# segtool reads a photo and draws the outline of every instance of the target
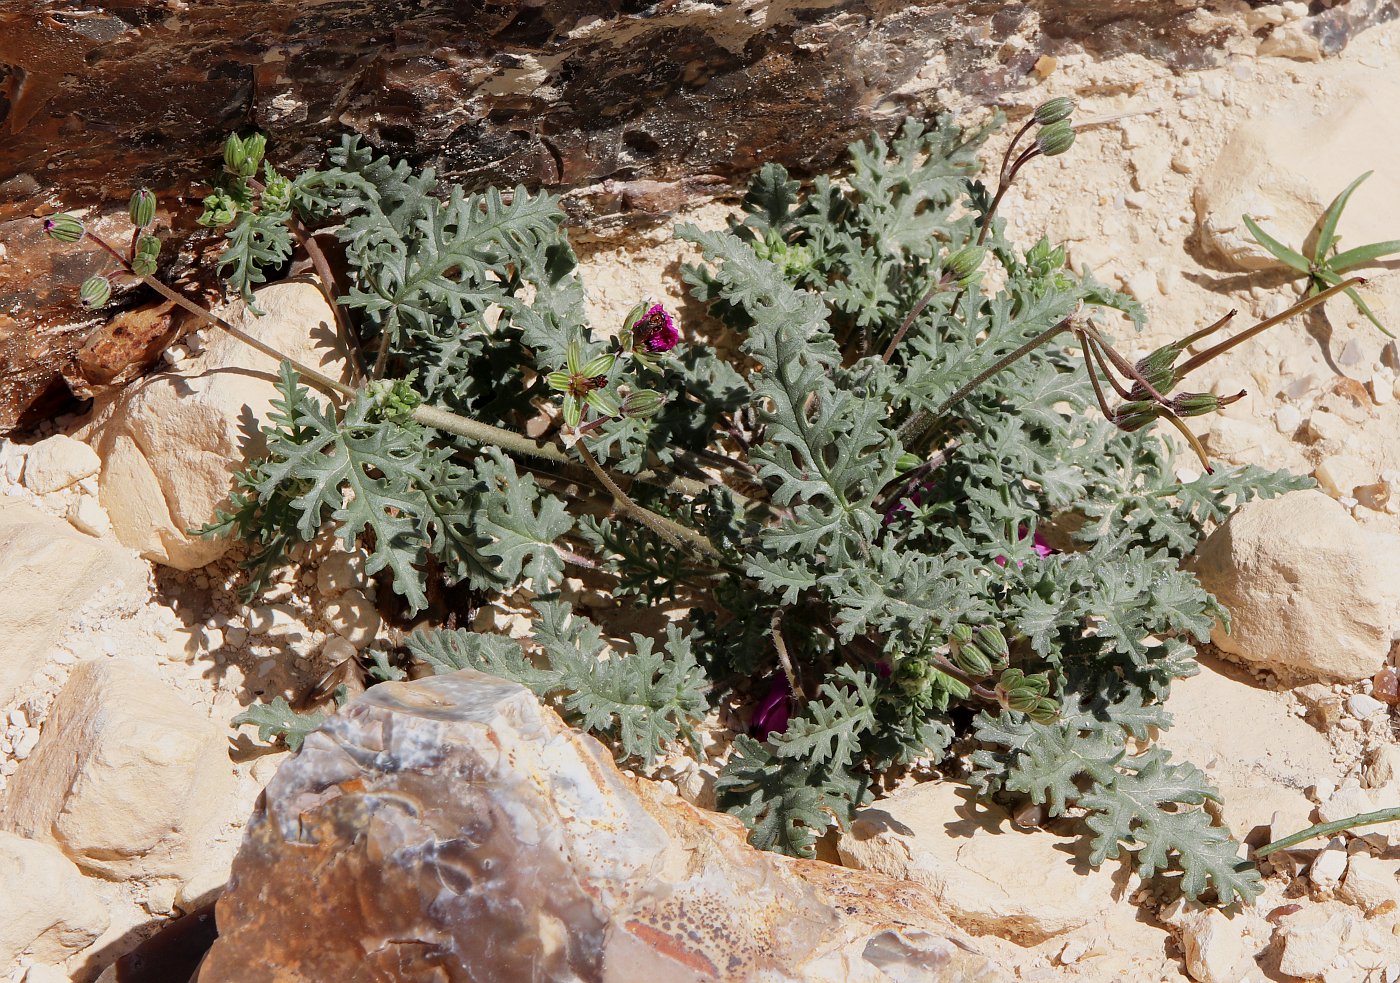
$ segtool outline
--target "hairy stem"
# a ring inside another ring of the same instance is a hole
[[[1178,378],[1183,377],[1191,371],[1269,328],[1296,315],[1304,312],[1337,294],[1366,283],[1367,279],[1360,277],[1352,277],[1296,304],[1284,311],[1194,356],[1182,365],[1177,371]]]
[[[781,609],[775,609],[770,624],[770,631],[779,660],[788,681],[791,692],[800,704],[805,704],[806,700],[805,694],[802,689],[781,630],[782,614]]]
[[[1361,826],[1400,820],[1400,807],[1393,807],[1369,813],[1361,814],[1326,823],[1317,824],[1273,842],[1254,851],[1254,857],[1262,857],[1313,838]]]
[[[722,555],[707,538],[695,531],[651,511],[633,501],[601,466],[583,443],[575,445],[586,465],[613,496],[622,511],[649,528],[665,541],[678,548],[688,544],[710,558],[722,560]]]

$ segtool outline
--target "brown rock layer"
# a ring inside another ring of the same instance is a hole
[[[999,972],[962,942],[922,888],[875,874],[761,853],[745,846],[732,820],[707,814],[621,774],[602,745],[569,729],[522,687],[468,671],[374,688],[313,735],[271,781],[250,823],[217,914],[220,936],[201,968],[198,983],[270,980],[280,983],[458,981],[619,983],[642,980],[893,983],[998,980]]]
[[[1235,9],[1225,2],[1183,5],[1175,0],[1037,0],[991,4],[974,0],[756,0],[556,0],[354,0],[309,4],[283,0],[113,0],[99,5],[10,0],[0,6],[0,257],[0,433],[56,411],[68,395],[61,377],[88,379],[73,360],[100,322],[75,310],[76,286],[102,262],[93,250],[54,249],[40,240],[32,216],[57,209],[124,201],[135,186],[198,196],[228,131],[256,127],[270,134],[274,159],[291,168],[319,162],[326,144],[347,131],[469,186],[523,183],[572,189],[570,209],[596,229],[666,213],[771,159],[801,171],[828,167],[850,141],[877,129],[887,133],[904,113],[987,101],[1024,83],[1041,55],[1074,44],[1102,52],[1137,51],[1183,66],[1214,63],[1241,24],[1226,17],[1196,19],[1197,8]],[[1330,6],[1310,24],[1322,50],[1336,50],[1361,26],[1396,15],[1395,0],[1352,0]],[[131,306],[152,299],[134,294],[117,300]],[[187,225],[188,200],[174,223]]]

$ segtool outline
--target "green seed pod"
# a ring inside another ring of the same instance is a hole
[[[623,417],[637,419],[650,417],[658,413],[667,400],[661,393],[648,389],[631,392],[623,399],[620,406],[620,412]]]
[[[1134,367],[1160,392],[1168,392],[1177,383],[1174,368],[1176,362],[1185,347],[1179,343],[1171,343],[1152,352],[1138,361]],[[1139,383],[1134,390],[1141,388]]]
[[[156,204],[156,198],[150,190],[145,188],[137,190],[132,196],[129,205],[129,214],[131,222],[139,228],[143,228],[150,224],[154,219]]]
[[[1231,396],[1220,396],[1210,393],[1182,393],[1173,398],[1170,404],[1172,412],[1179,417],[1192,417],[1208,414],[1237,401],[1246,395],[1246,391],[1242,391]]]
[[[1067,152],[1075,141],[1075,132],[1070,124],[1065,120],[1061,120],[1043,127],[1036,136],[1036,148],[1045,156],[1056,156]]]
[[[1131,433],[1155,421],[1160,413],[1160,405],[1150,400],[1141,400],[1122,403],[1111,412],[1110,421],[1120,430]]]
[[[985,255],[985,251],[982,247],[971,245],[958,250],[947,257],[943,264],[943,269],[946,274],[952,276],[960,286],[966,286],[976,278]]]
[[[959,669],[971,676],[979,678],[989,676],[993,672],[992,661],[976,644],[969,643],[955,647],[950,654],[953,662]]]
[[[110,281],[104,276],[99,275],[88,278],[82,285],[80,291],[80,300],[83,306],[91,309],[104,306],[110,298],[111,292]]]
[[[1076,108],[1076,103],[1072,98],[1062,96],[1053,98],[1037,106],[1033,113],[1033,117],[1036,123],[1043,126],[1053,124],[1068,119]]]
[[[72,243],[76,242],[84,236],[85,230],[83,223],[73,216],[66,213],[61,213],[49,217],[44,220],[43,226],[45,234],[56,242]]]

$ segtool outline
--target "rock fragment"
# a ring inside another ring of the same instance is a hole
[[[283,983],[470,980],[505,981],[791,981],[873,983],[922,980],[973,983],[1002,977],[948,925],[925,890],[877,875],[755,852],[742,843],[734,821],[696,810],[618,772],[609,753],[593,739],[574,733],[521,686],[468,671],[373,688],[312,735],[273,778],[246,830],[228,891],[218,903],[219,937],[199,971],[198,983],[228,983],[274,977]]]
[[[1372,676],[1386,663],[1394,631],[1400,627],[1400,537],[1363,530],[1340,504],[1318,491],[1308,490],[1247,504],[1208,537],[1199,548],[1192,566],[1203,584],[1231,612],[1230,630],[1218,623],[1211,638],[1221,650],[1241,660],[1271,669],[1313,678],[1355,680]]]
[[[224,807],[231,802],[234,775],[226,753],[226,736],[151,673],[123,661],[81,662],[55,700],[34,752],[12,777],[0,813],[0,829],[52,843],[87,873],[107,878],[166,877],[189,880],[209,859],[212,840],[225,819]]]
[[[70,486],[85,478],[98,473],[101,462],[99,457],[87,444],[60,433],[40,441],[29,448],[24,467],[24,485],[36,495],[48,494]]]
[[[64,855],[52,845],[0,831],[0,966],[12,966],[23,955],[41,963],[59,962],[88,946],[109,927],[108,913],[88,881]]]

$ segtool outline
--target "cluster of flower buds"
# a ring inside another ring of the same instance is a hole
[[[1056,97],[1039,105],[1033,113],[1033,119],[1040,127],[1035,139],[1035,148],[1042,156],[1056,156],[1069,150],[1075,139],[1075,132],[1069,119],[1076,107],[1075,101],[1067,97]]]
[[[134,229],[131,244],[125,256],[126,272],[138,277],[152,276],[156,272],[161,243],[157,237],[143,231],[154,222],[157,203],[155,195],[148,189],[142,188],[133,193],[129,203],[128,214]],[[75,243],[88,235],[83,222],[71,214],[59,213],[46,218],[43,223],[44,234],[54,241],[68,244]],[[110,274],[99,274],[88,278],[81,286],[79,296],[83,307],[93,309],[104,306],[110,299],[112,290]],[[115,250],[103,244],[108,251],[115,254]]]
[[[1022,670],[1013,668],[1003,671],[994,691],[999,703],[1005,708],[1025,714],[1038,723],[1048,723],[1058,717],[1059,707],[1056,701],[1048,696],[1051,684],[1045,674],[1026,675]]]
[[[987,625],[976,628],[963,624],[957,624],[952,630],[948,639],[950,661],[969,676],[977,678],[987,677],[1006,668],[1009,661],[1009,647],[1001,631],[995,626]]]
[[[391,380],[385,379],[371,380],[366,387],[366,395],[378,413],[388,420],[402,422],[412,417],[414,411],[422,402],[422,396],[412,387],[418,373],[416,369],[411,371],[404,377]]]
[[[773,263],[779,267],[786,278],[795,280],[813,270],[813,257],[810,248],[800,243],[790,243],[785,240],[774,230],[770,229],[763,237],[756,238],[751,244],[756,257]]]
[[[230,134],[225,144],[224,153],[225,168],[229,173],[245,179],[255,176],[262,161],[266,147],[266,137],[260,133],[255,132],[245,139],[241,139],[235,134]]]

